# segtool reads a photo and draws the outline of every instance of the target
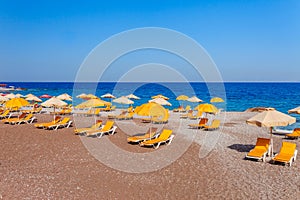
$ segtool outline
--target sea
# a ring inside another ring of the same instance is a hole
[[[16,91],[12,92],[24,95],[31,93],[37,96],[48,94],[52,96],[57,96],[63,93],[67,93],[73,97],[72,105],[77,105],[84,100],[75,97],[82,93],[91,93],[100,96],[107,93],[110,93],[117,97],[125,96],[131,93],[141,98],[138,100],[134,100],[134,106],[142,104],[148,101],[152,96],[161,94],[169,98],[169,102],[173,105],[168,107],[170,110],[176,108],[180,105],[186,106],[187,105],[195,106],[198,104],[185,101],[177,101],[176,98],[179,95],[196,96],[201,99],[205,103],[209,103],[211,98],[217,96],[222,98],[226,101],[223,103],[215,103],[216,106],[227,111],[244,111],[249,108],[254,107],[272,107],[282,112],[286,113],[290,109],[300,106],[300,83],[280,82],[237,82],[215,83],[194,82],[190,83],[173,83],[132,83],[124,82],[120,83],[114,82],[86,83],[60,82],[2,82],[9,86],[13,86],[27,89],[26,90]],[[292,128],[296,126],[300,126],[300,116],[295,114],[291,115],[297,118],[297,123],[287,128]],[[114,104],[118,107],[123,108],[125,105]],[[103,100],[110,101],[112,100],[103,98]]]

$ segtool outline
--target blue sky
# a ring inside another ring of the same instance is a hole
[[[148,1],[82,1],[78,3],[74,1],[8,1],[0,0],[0,64],[1,68],[0,81],[74,81],[78,69],[88,53],[101,42],[113,35],[129,29],[145,27],[160,27],[172,29],[181,32],[194,39],[205,48],[215,62],[225,81],[300,81],[300,2],[296,0],[280,0],[206,1],[160,1],[156,0]],[[151,58],[159,57],[160,61],[173,58],[158,54],[149,56],[146,51],[139,59],[138,63],[132,62],[127,58],[126,65],[141,64],[145,62],[152,62]],[[113,73],[118,71],[117,62],[109,72]],[[180,67],[185,68],[184,64]]]

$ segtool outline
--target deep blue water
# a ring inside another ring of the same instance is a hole
[[[128,95],[129,93],[133,93],[141,98],[141,100],[136,100],[134,105],[138,105],[148,101],[153,95],[162,94],[170,98],[170,103],[174,104],[169,108],[172,109],[178,107],[179,103],[187,104],[187,102],[179,102],[174,99],[180,94],[184,94],[189,96],[194,95],[206,102],[208,102],[212,96],[218,96],[226,98],[226,103],[215,104],[224,108],[228,111],[243,111],[250,107],[262,106],[267,107],[273,107],[280,111],[284,112],[295,107],[300,106],[300,83],[224,83],[225,89],[225,94],[222,90],[221,84],[217,83],[210,84],[214,88],[209,91],[205,83],[190,83],[190,85],[185,83],[165,83],[161,84],[155,83],[98,83],[95,95],[100,96],[106,93],[111,93],[117,96]],[[24,94],[32,93],[38,96],[45,94],[56,96],[62,93],[67,93],[74,97],[74,106],[83,100],[75,98],[75,96],[81,93],[94,93],[96,85],[92,83],[83,83],[77,84],[73,94],[74,83],[39,82],[25,82],[23,83],[17,82],[6,83],[17,87],[27,88],[27,90],[13,92]]]
[[[212,83],[208,85],[204,83],[120,83],[92,83],[76,83],[36,82],[12,82],[6,84],[28,89],[24,91],[16,91],[13,93],[20,93],[24,95],[31,93],[38,96],[45,94],[56,96],[63,93],[67,93],[73,96],[73,105],[76,105],[84,101],[75,97],[76,96],[81,93],[95,93],[97,97],[107,93],[111,93],[117,97],[133,93],[141,98],[140,100],[135,100],[134,106],[147,102],[153,95],[162,94],[170,98],[169,102],[173,105],[168,109],[172,109],[179,106],[179,104],[196,106],[198,104],[185,102],[179,102],[175,100],[177,95],[184,94],[189,96],[194,95],[206,102],[209,102],[210,98],[214,96],[219,96],[227,100],[225,103],[217,103],[216,106],[228,111],[243,111],[250,107],[256,107],[260,106],[265,107],[273,107],[282,112],[286,113],[290,109],[300,106],[300,83],[224,83],[224,87],[219,83]],[[297,123],[292,126],[292,127],[300,125],[300,115],[292,115],[297,118]],[[122,105],[117,105],[118,107],[122,107]],[[103,99],[109,101],[109,99]]]

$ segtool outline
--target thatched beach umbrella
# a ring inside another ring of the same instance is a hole
[[[180,95],[175,99],[178,100],[184,101],[188,99],[189,99],[189,97],[185,95]]]
[[[151,102],[152,102],[162,105],[172,106],[172,104],[166,100],[162,98],[156,98],[148,101]]]
[[[155,96],[150,97],[153,99],[158,98],[162,98],[166,100],[169,100],[169,98],[165,96],[161,95],[163,94],[159,94]]]
[[[83,109],[84,108],[93,108],[103,106],[110,105],[111,103],[104,101],[98,98],[94,99],[90,99],[76,106],[75,108]],[[94,116],[95,124],[96,122],[96,116]]]
[[[187,101],[195,103],[203,102],[204,101],[195,96],[188,98]]]
[[[61,100],[56,98],[57,97],[53,97],[49,99],[41,104],[44,107],[53,107],[54,109],[54,120],[55,118],[55,109],[61,107],[62,107],[67,105],[67,103]]]
[[[109,93],[107,93],[103,95],[102,94],[101,98],[112,98],[110,99],[114,98],[113,99],[117,98],[113,95]]]
[[[130,94],[126,96],[127,98],[132,99],[136,99],[136,100],[140,99],[140,98],[133,94]]]
[[[65,93],[63,94],[62,94],[56,97],[57,98],[61,100],[72,101],[72,98],[69,94]]]
[[[43,101],[39,98],[33,95],[26,98],[27,101],[42,102]]]
[[[278,126],[287,126],[296,122],[296,118],[283,113],[276,110],[268,110],[270,111],[265,111],[258,114],[247,120],[246,123],[251,125],[255,125],[259,127],[266,127],[270,128],[270,139],[272,136],[272,128]],[[271,156],[273,152],[273,148],[271,154]]]
[[[9,99],[17,98],[17,96],[16,96],[12,93],[5,95],[5,97]]]
[[[291,113],[300,114],[300,106],[293,109],[289,110],[288,109],[288,113]]]
[[[129,105],[130,104],[134,104],[134,102],[126,97],[124,96],[117,98],[112,101],[116,103],[123,104],[124,105],[125,104]]]
[[[0,95],[0,102],[5,102],[9,100],[7,97],[3,96]]]

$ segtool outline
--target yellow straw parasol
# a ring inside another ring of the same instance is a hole
[[[225,102],[224,101],[222,98],[218,97],[214,97],[212,98],[211,98],[210,102],[213,103]]]
[[[15,108],[19,109],[21,107],[29,105],[29,102],[26,100],[22,98],[13,98],[9,100],[5,103],[5,105],[4,106],[9,109]]]
[[[63,94],[62,94],[56,97],[57,98],[61,100],[72,101],[72,98],[69,94],[65,93]]]
[[[101,98],[117,98],[115,96],[109,93],[107,93],[103,95],[102,94]]]
[[[178,100],[183,100],[184,101],[188,99],[189,97],[185,95],[180,95],[175,99]]]
[[[218,110],[214,105],[210,104],[206,104],[208,103],[204,104],[200,104],[194,109],[197,110],[199,111],[197,112],[202,112],[215,114],[219,111]]]
[[[164,96],[161,94],[158,95],[150,97],[153,99],[158,98],[162,98],[166,100],[169,100],[169,98],[165,96]]]

